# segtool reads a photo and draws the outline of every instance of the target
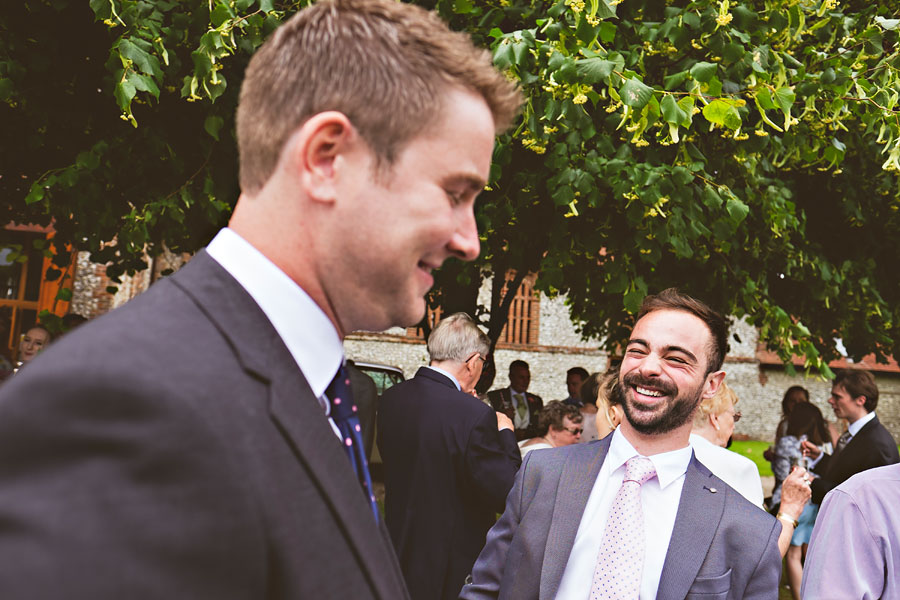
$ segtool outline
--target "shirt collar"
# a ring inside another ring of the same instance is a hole
[[[207,247],[208,254],[236,279],[259,306],[269,320],[288,349],[316,396],[321,398],[343,361],[343,348],[338,332],[325,314],[303,289],[253,246],[230,228],[223,228]]]
[[[454,375],[449,372],[438,367],[432,366],[427,364],[426,367],[435,371],[447,377],[452,381],[456,388],[456,389],[461,391],[461,386],[457,379]]]
[[[657,474],[657,479],[662,490],[686,473],[687,468],[693,454],[693,449],[689,446],[672,451],[653,455],[648,457],[653,464]],[[640,455],[625,437],[618,428],[614,431],[605,463],[609,464],[611,472],[623,466],[632,457]]]
[[[851,436],[856,436],[860,429],[873,419],[875,418],[875,411],[871,411],[864,416],[852,423],[848,425],[848,430]]]

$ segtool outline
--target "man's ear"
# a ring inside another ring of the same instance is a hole
[[[714,396],[725,377],[726,373],[722,370],[709,374],[704,385],[704,390],[702,396],[704,398],[710,398]]]
[[[330,203],[336,199],[342,164],[360,138],[349,119],[343,113],[335,111],[326,111],[315,115],[305,122],[288,143],[289,167],[310,198],[315,201]]]

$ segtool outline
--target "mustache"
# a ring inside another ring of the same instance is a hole
[[[626,374],[623,378],[623,384],[630,387],[637,386],[647,387],[658,390],[666,395],[675,396],[678,392],[678,388],[674,383],[657,378],[650,378],[642,376],[638,373],[633,372]]]

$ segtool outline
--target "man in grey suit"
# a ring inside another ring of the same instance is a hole
[[[194,599],[401,598],[408,596],[387,533],[363,487],[365,459],[352,464],[338,431],[354,419],[342,376],[342,336],[356,329],[379,330],[420,320],[433,271],[449,256],[473,260],[480,251],[472,204],[488,178],[495,130],[510,122],[520,101],[514,86],[492,66],[489,54],[421,8],[388,0],[321,0],[281,26],[249,62],[237,116],[241,194],[229,225],[184,268],[123,307],[69,334],[0,390],[0,597],[14,599],[190,598]]]
[[[628,598],[681,600],[685,598],[777,598],[781,564],[777,543],[781,528],[778,521],[743,498],[696,460],[689,444],[693,412],[702,398],[713,396],[724,376],[721,367],[726,349],[727,326],[723,318],[702,303],[671,288],[644,300],[620,367],[619,384],[623,394],[626,418],[613,435],[592,443],[530,453],[523,462],[501,518],[491,531],[461,598],[553,599]]]

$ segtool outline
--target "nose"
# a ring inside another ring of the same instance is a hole
[[[661,372],[661,360],[656,354],[651,352],[642,359],[639,367],[639,371],[642,375],[649,376],[658,376]]]
[[[470,206],[464,209],[459,223],[448,244],[448,249],[451,254],[465,261],[471,261],[478,257],[480,250],[480,245],[473,207]]]

